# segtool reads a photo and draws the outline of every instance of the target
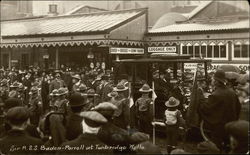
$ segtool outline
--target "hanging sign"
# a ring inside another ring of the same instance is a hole
[[[148,47],[148,52],[151,53],[159,53],[157,52],[162,53],[176,53],[176,46],[167,46],[165,47]]]
[[[142,48],[121,48],[111,47],[110,50],[110,54],[144,54],[144,49]]]

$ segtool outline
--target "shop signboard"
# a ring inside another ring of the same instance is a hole
[[[248,64],[229,64],[235,66],[236,66],[242,71],[248,71],[250,69],[250,65]],[[211,64],[208,68],[208,70],[216,70],[219,66],[224,65],[230,65],[228,64],[223,64],[211,63]]]
[[[148,47],[148,52],[151,53],[176,53],[176,46],[167,46],[163,47]]]
[[[110,50],[110,54],[144,54],[144,49],[142,48],[124,48],[118,47],[120,48],[115,47],[111,47]]]

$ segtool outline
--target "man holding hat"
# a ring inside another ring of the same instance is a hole
[[[82,130],[81,123],[83,119],[80,115],[81,112],[84,111],[84,107],[86,104],[86,102],[83,96],[79,93],[73,93],[69,98],[69,103],[70,109],[72,113],[69,114],[66,118],[66,127],[65,125],[66,131],[66,139],[71,140],[72,140],[78,137],[82,132]]]
[[[151,130],[151,122],[152,118],[150,112],[150,104],[152,103],[152,99],[149,97],[149,93],[153,91],[152,90],[149,86],[148,84],[144,84],[139,90],[142,94],[142,96],[136,100],[138,101],[135,102],[136,110],[136,115],[138,116],[139,122],[139,128],[141,132],[148,133],[148,134],[152,133]]]
[[[102,125],[105,125],[103,124],[107,123],[107,119],[99,113],[95,111],[90,111],[86,112],[83,112],[80,114],[83,118],[83,120],[81,124],[82,126],[82,133],[79,137],[74,140],[63,143],[62,146],[79,147],[83,146],[85,147],[78,150],[69,150],[65,149],[63,153],[65,152],[69,153],[80,154],[88,153],[99,154],[109,153],[113,150],[105,149],[98,149],[97,150],[96,145],[98,145],[98,147],[104,147],[105,145],[98,137],[97,135]],[[93,149],[86,149],[88,148],[92,147],[90,146],[94,146]]]
[[[221,70],[217,70],[214,75],[212,83],[215,87],[215,91],[208,97],[208,102],[201,104],[200,105],[199,110],[201,117],[204,121],[204,125],[211,131],[212,140],[217,146],[221,151],[226,149],[225,147],[229,142],[228,136],[225,131],[224,127],[226,123],[237,120],[239,119],[239,115],[241,107],[239,100],[235,92],[231,89],[226,86],[226,79],[225,72]]]
[[[11,129],[4,138],[0,139],[0,149],[3,154],[20,153],[25,153],[23,154],[31,153],[35,153],[40,150],[38,148],[44,143],[39,139],[37,139],[29,136],[25,131],[29,117],[29,113],[27,108],[23,107],[15,107],[10,109],[9,109],[6,115],[6,119],[8,123],[11,127]],[[30,145],[35,146],[37,146],[37,150],[29,150],[28,148]],[[11,151],[12,146],[15,146],[16,148],[20,147],[21,148],[26,147],[26,149],[12,150]]]

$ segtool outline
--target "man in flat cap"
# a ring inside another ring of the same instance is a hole
[[[109,152],[113,150],[108,149],[104,149],[105,145],[98,137],[97,135],[102,125],[105,125],[103,124],[107,123],[107,119],[99,113],[95,111],[89,111],[87,112],[82,112],[81,115],[83,118],[83,120],[81,124],[82,126],[82,133],[79,137],[74,140],[66,142],[61,145],[65,147],[65,148],[64,152],[69,153],[79,154],[90,153],[98,154],[99,153],[103,154],[104,153],[111,153]],[[69,150],[67,146],[72,147],[79,147],[79,150]],[[92,149],[91,148],[90,150],[91,146],[93,146]],[[102,149],[97,149],[100,148],[101,148],[102,146]],[[61,154],[61,152],[58,153]]]
[[[221,151],[228,151],[226,147],[229,143],[228,135],[226,133],[224,127],[226,123],[237,120],[239,119],[239,115],[241,107],[239,100],[235,92],[231,89],[226,86],[226,79],[225,72],[221,70],[217,70],[214,75],[212,83],[215,87],[215,91],[208,97],[208,102],[203,103],[205,104],[200,104],[199,111],[201,116],[204,121],[204,126],[211,131],[211,134],[212,140]]]
[[[105,118],[106,118],[108,122],[101,127],[98,133],[98,136],[102,142],[103,142],[108,145],[127,145],[128,143],[129,133],[125,130],[113,124],[113,115],[115,111],[116,109],[117,111],[117,107],[111,103],[107,102],[102,102],[104,103],[101,103],[92,109],[102,114]],[[116,137],[118,136],[121,138],[117,141]]]
[[[84,109],[84,107],[86,104],[85,98],[79,93],[73,93],[69,98],[69,105],[72,113],[69,114],[66,118],[66,139],[68,140],[72,140],[78,137],[82,132],[82,128],[81,123],[83,119],[80,115],[80,114]]]
[[[9,109],[6,115],[6,119],[8,123],[11,127],[11,131],[10,129],[7,134],[4,138],[0,139],[0,149],[3,154],[21,153],[25,153],[26,154],[30,152],[31,153],[39,152],[40,145],[44,144],[41,140],[30,136],[25,132],[27,125],[29,117],[29,113],[27,108],[23,107],[15,107],[10,109]],[[33,151],[28,149],[30,145],[34,148]],[[21,148],[19,149],[13,150],[13,146],[16,148]]]

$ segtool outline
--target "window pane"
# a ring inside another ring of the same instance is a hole
[[[192,46],[187,47],[189,48],[189,53],[193,58],[193,46]]]
[[[201,49],[202,57],[206,57],[206,46],[201,46]]]
[[[182,49],[182,54],[187,54],[187,46],[183,46]]]
[[[248,50],[248,45],[242,45],[242,57],[247,58],[248,56],[249,51]]]
[[[234,45],[234,57],[239,58],[241,57],[240,50],[240,46],[242,45]]]
[[[226,58],[226,46],[225,45],[221,45],[220,48],[220,57],[222,58]]]
[[[214,47],[214,58],[219,58],[219,47],[220,46],[216,45]]]
[[[212,57],[212,46],[210,45],[208,45],[207,50],[207,57],[210,58]]]
[[[195,57],[200,57],[199,50],[199,46],[195,46]]]

